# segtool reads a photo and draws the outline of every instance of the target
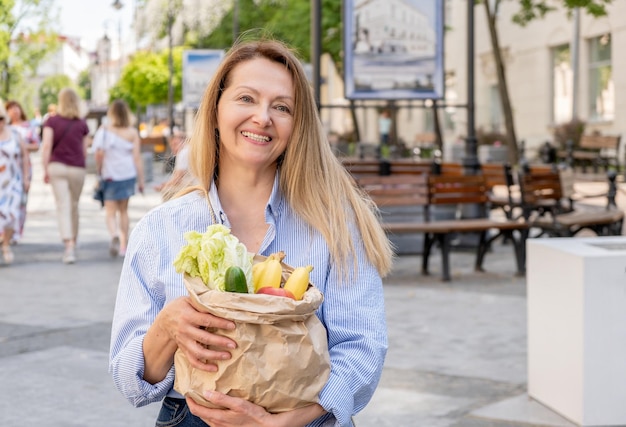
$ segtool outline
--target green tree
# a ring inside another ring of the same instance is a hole
[[[40,64],[47,56],[58,48],[58,35],[52,28],[57,16],[52,10],[55,0],[0,0],[0,65],[3,83],[0,94],[4,98],[26,98],[33,87],[28,82],[30,77],[34,76]]]
[[[518,162],[519,153],[512,106],[508,90],[504,60],[502,56],[496,21],[498,10],[504,0],[486,1],[477,0],[477,3],[482,3],[486,14],[489,29],[490,37],[498,79],[498,88],[502,105],[509,152],[509,159],[513,164]],[[518,0],[521,9],[513,16],[513,21],[519,25],[525,26],[533,20],[543,18],[548,12],[557,10],[557,5],[571,13],[575,8],[581,8],[591,15],[596,17],[606,15],[606,7],[613,0],[561,0],[557,2],[546,0]]]
[[[91,75],[89,70],[83,70],[79,75],[77,85],[78,83],[79,93],[82,99],[87,100],[91,100]]]
[[[124,99],[132,110],[143,109],[148,105],[165,104],[168,99],[168,81],[169,77],[168,60],[168,49],[159,53],[145,52],[139,52],[135,54],[124,68],[120,79],[110,92],[110,99]],[[182,101],[182,57],[183,47],[175,47],[173,51],[174,74],[172,80],[174,91],[174,102]]]
[[[239,0],[239,27],[240,35],[250,31],[254,34],[265,33],[284,41],[295,49],[304,61],[310,61],[311,55],[310,49],[311,45],[310,30],[311,0]],[[338,68],[342,69],[341,2],[336,0],[322,0],[322,51],[331,55]],[[199,34],[200,29],[194,28],[189,33],[188,44],[194,48],[215,48],[226,49],[233,44],[233,30],[234,24],[232,8],[222,18],[219,24],[209,34]],[[263,23],[263,27],[259,30],[259,23]]]
[[[76,85],[67,75],[61,74],[50,76],[44,80],[39,88],[39,98],[42,111],[46,111],[50,104],[57,104],[59,91],[66,87],[70,87],[74,89],[78,89]]]

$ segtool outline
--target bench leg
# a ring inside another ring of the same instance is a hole
[[[526,272],[525,261],[526,263],[526,241],[528,236],[529,230],[519,230],[519,238],[515,240],[514,232],[512,231],[509,232],[514,243],[513,246],[516,259],[517,269],[517,276],[525,276]]]
[[[484,257],[490,248],[491,244],[491,240],[487,241],[487,231],[480,232],[479,242],[477,250],[477,254],[475,264],[475,271],[479,272],[483,272],[484,270],[482,267]]]
[[[432,246],[434,242],[434,237],[429,234],[431,233],[425,233],[423,242],[422,263],[422,275],[429,275],[429,267],[428,269],[429,261],[429,257]]]
[[[442,281],[450,281],[450,274],[449,255],[450,249],[449,234],[438,234],[437,239],[439,242],[441,247],[442,267]]]

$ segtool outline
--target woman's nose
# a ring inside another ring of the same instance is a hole
[[[261,126],[265,127],[271,125],[272,122],[269,107],[261,105],[259,105],[256,110],[254,116],[254,121]]]

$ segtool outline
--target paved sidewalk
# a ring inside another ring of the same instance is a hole
[[[472,271],[473,253],[456,252],[452,254],[452,283],[442,283],[439,279],[439,256],[431,259],[433,276],[423,277],[418,273],[420,257],[403,255],[397,260],[393,273],[385,282],[390,347],[381,384],[371,403],[357,418],[358,427],[403,426],[440,427],[573,426],[561,417],[526,397],[526,316],[525,279],[514,277],[515,267],[511,248],[496,246],[483,263],[488,273],[476,273]],[[159,404],[135,409],[117,393],[107,372],[110,323],[122,259],[110,259],[103,212],[91,197],[94,176],[89,174],[81,201],[81,230],[77,265],[61,264],[62,246],[58,236],[53,199],[49,187],[42,185],[40,171],[35,170],[25,236],[15,248],[15,265],[0,267],[0,391],[5,398],[0,401],[3,426],[46,426],[50,427],[89,426],[153,426]],[[161,201],[159,195],[149,188],[145,196],[136,195],[130,201],[131,227],[146,212]],[[155,166],[155,181],[162,179],[159,166]]]

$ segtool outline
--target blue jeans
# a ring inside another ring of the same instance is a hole
[[[161,409],[156,422],[155,427],[206,427],[209,426],[199,418],[195,416],[190,412],[185,400],[167,397],[163,400]]]

